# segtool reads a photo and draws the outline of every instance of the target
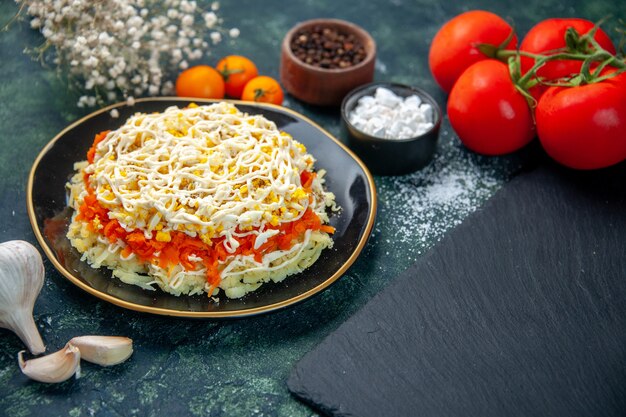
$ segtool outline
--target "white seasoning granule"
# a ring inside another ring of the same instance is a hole
[[[434,112],[432,106],[427,103],[423,103],[421,98],[417,95],[412,95],[403,99],[388,88],[378,87],[373,96],[364,96],[359,99],[355,108],[350,112],[348,117],[351,124],[363,132],[376,137],[386,139],[403,139],[415,137],[425,133],[434,126]]]

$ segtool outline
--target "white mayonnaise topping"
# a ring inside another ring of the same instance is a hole
[[[319,182],[315,182],[312,203],[301,185],[300,175],[303,170],[312,170],[314,158],[306,152],[306,148],[286,133],[279,131],[274,123],[259,115],[246,115],[230,103],[219,103],[209,106],[199,106],[182,109],[171,107],[161,113],[147,114],[137,113],[118,129],[111,132],[97,145],[94,162],[85,168],[100,203],[109,210],[109,217],[117,219],[127,231],[142,229],[147,237],[156,232],[156,240],[168,241],[171,231],[175,230],[199,237],[208,244],[211,238],[224,236],[226,250],[234,252],[238,244],[234,237],[252,233],[257,235],[255,248],[260,247],[275,231],[265,229],[265,225],[276,226],[282,222],[298,219],[309,206],[316,212],[324,212],[323,191]]]

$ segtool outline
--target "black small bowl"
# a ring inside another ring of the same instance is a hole
[[[442,117],[441,109],[434,99],[427,93],[421,89],[400,84],[384,82],[375,82],[357,88],[351,91],[344,99],[341,106],[342,125],[348,140],[348,145],[365,163],[374,175],[401,175],[413,172],[425,166],[431,159],[436,149]],[[403,98],[415,95],[419,96],[422,102],[430,104],[433,109],[434,121],[431,129],[416,137],[400,139],[387,139],[373,136],[358,129],[350,123],[348,116],[357,105],[360,98],[364,96],[373,96],[378,87],[386,88]]]

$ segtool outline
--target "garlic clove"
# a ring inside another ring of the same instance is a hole
[[[24,351],[18,352],[18,360],[21,371],[30,378],[37,381],[47,383],[56,383],[66,381],[74,375],[80,373],[80,361],[81,355],[78,348],[68,343],[64,348],[54,353],[41,357],[24,361],[23,356]]]
[[[0,243],[0,327],[6,328],[15,332],[22,340],[33,354],[40,354],[46,350],[32,316],[33,307],[36,299],[40,292],[43,285],[45,272],[41,256],[36,248],[28,242],[16,240]]]
[[[17,310],[9,315],[4,317],[4,321],[0,323],[0,327],[4,327],[14,331],[14,332],[26,345],[32,354],[40,354],[45,352],[45,347],[35,323],[31,311]]]
[[[82,336],[71,339],[69,343],[75,346],[80,350],[82,359],[103,366],[109,366],[118,364],[123,362],[131,356],[133,352],[132,340],[130,338],[117,336]]]

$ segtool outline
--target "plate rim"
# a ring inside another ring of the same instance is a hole
[[[164,316],[195,318],[239,318],[259,315],[265,313],[274,312],[296,304],[309,298],[323,291],[340,278],[356,260],[365,246],[371,234],[375,221],[377,210],[377,194],[373,177],[369,170],[356,154],[324,128],[306,116],[289,108],[269,103],[250,102],[238,100],[164,96],[140,98],[135,99],[135,103],[158,101],[171,101],[207,103],[215,103],[225,101],[231,103],[270,109],[288,113],[308,123],[319,130],[346,152],[358,164],[365,174],[368,188],[371,194],[371,202],[364,231],[357,245],[348,258],[335,273],[313,288],[282,301],[249,309],[240,309],[228,311],[185,311],[159,307],[147,306],[120,299],[100,291],[87,284],[67,270],[56,258],[55,254],[44,238],[37,224],[33,200],[33,189],[35,173],[42,159],[63,135],[77,126],[94,117],[116,108],[128,105],[126,101],[115,103],[102,108],[86,115],[65,127],[44,146],[35,159],[29,173],[26,193],[28,218],[39,245],[56,270],[68,280],[79,288],[96,297],[117,306],[130,310]]]

